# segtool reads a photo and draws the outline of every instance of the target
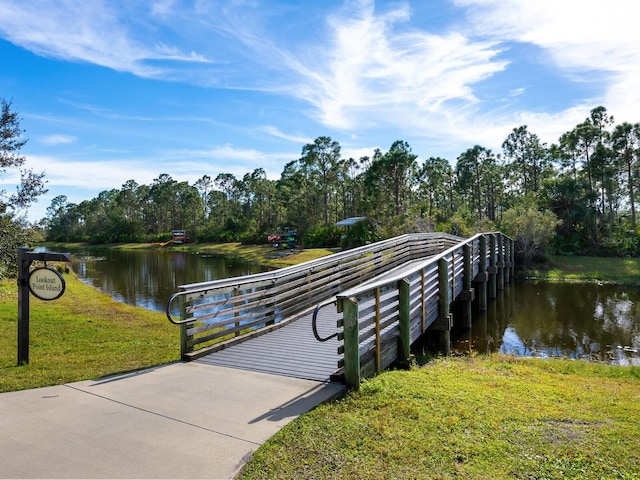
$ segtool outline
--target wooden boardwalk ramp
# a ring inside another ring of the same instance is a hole
[[[494,298],[496,288],[500,289],[512,274],[514,249],[512,240],[498,232],[477,235],[468,239],[445,234],[415,234],[405,235],[272,272],[181,286],[167,303],[167,318],[181,328],[181,351],[183,359],[207,364],[321,381],[343,378],[349,386],[357,386],[360,380],[385,368],[396,360],[406,363],[410,344],[428,330],[437,331],[445,344],[453,321],[449,312],[449,303],[464,300],[470,313],[472,300],[477,297],[480,309],[486,308],[487,290],[490,298]],[[313,312],[320,306],[317,315],[318,337],[338,335],[322,343],[313,335]],[[476,297],[472,283],[480,293]]]

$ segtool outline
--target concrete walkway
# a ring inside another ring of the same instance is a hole
[[[179,362],[159,367],[111,377],[45,388],[0,394],[0,478],[188,478],[227,479],[235,476],[256,448],[296,417],[319,404],[342,394],[345,386],[200,364]]]

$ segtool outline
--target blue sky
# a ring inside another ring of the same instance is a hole
[[[204,175],[233,174],[239,177],[261,167],[275,180],[287,163],[300,157],[303,145],[325,135],[341,143],[344,158],[371,155],[376,147],[386,151],[395,140],[406,140],[421,160],[435,155],[454,161],[464,150],[478,144],[499,152],[501,143],[513,128],[525,124],[548,144],[585,119],[592,108],[603,104],[618,122],[640,122],[640,8],[638,0],[423,0],[391,1],[355,0],[102,1],[98,0],[0,0],[0,97],[13,101],[29,141],[23,149],[29,167],[47,174],[49,193],[27,212],[30,220],[43,218],[53,196],[64,194],[74,203],[97,196],[100,191],[121,187],[129,178],[148,185],[162,173],[192,183]],[[0,189],[12,191],[17,180],[8,172],[0,177]]]

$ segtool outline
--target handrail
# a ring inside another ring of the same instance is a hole
[[[192,322],[194,321],[190,318],[179,320],[174,319],[171,313],[171,308],[173,303],[178,297],[187,293],[188,292],[179,292],[172,295],[169,299],[166,306],[165,311],[167,317],[169,321],[175,325],[181,325]]]
[[[431,256],[420,263],[417,263],[411,270],[402,272],[395,275],[386,276],[382,279],[351,288],[342,292],[337,295],[338,299],[342,299],[354,296],[356,297],[362,293],[389,285],[395,283],[405,277],[421,270],[430,264],[435,263],[440,259],[450,255],[452,251],[459,249],[462,244],[472,244],[478,238],[488,235],[494,235],[501,232],[478,233],[472,237],[464,239],[459,243],[435,255]]]
[[[409,357],[408,346],[429,330],[440,332],[449,332],[453,322],[449,306],[457,299],[464,302],[470,314],[463,317],[471,321],[471,304],[476,293],[472,283],[476,279],[481,308],[486,309],[486,298],[495,298],[496,288],[501,289],[513,273],[514,259],[514,240],[499,232],[490,232],[475,235],[427,258],[407,264],[405,268],[343,290],[336,294],[338,310],[344,314],[342,337],[344,341],[341,350],[343,357],[339,362],[345,373],[345,383],[356,388],[360,380],[384,369],[397,359],[404,361]],[[441,338],[446,352],[449,347],[448,336],[443,334]]]
[[[236,337],[293,317],[314,308],[315,304],[334,298],[337,294],[362,282],[370,280],[405,261],[416,260],[438,253],[444,249],[465,239],[444,233],[420,233],[403,235],[372,244],[333,254],[329,256],[272,271],[237,277],[183,285],[168,300],[165,311],[168,321],[183,328],[181,335],[181,350],[183,359],[202,352],[206,343],[212,347],[224,338]],[[176,304],[180,300],[180,318],[178,318]]]
[[[317,305],[314,310],[312,317],[312,330],[315,338],[320,342],[325,342],[333,338],[338,336],[339,332],[337,332],[329,336],[324,338],[320,337],[317,328],[317,316],[320,310],[325,307],[336,303],[336,299]]]
[[[310,267],[317,265],[322,266],[323,262],[329,259],[333,262],[343,259],[347,259],[355,257],[362,253],[366,253],[374,250],[374,246],[378,249],[383,248],[385,244],[400,244],[411,239],[422,236],[429,236],[459,241],[464,240],[463,238],[448,234],[442,233],[433,233],[431,234],[407,234],[349,250],[332,254],[328,257],[312,260],[298,264],[281,268],[271,272],[266,272],[204,282],[181,285],[177,288],[183,289],[191,293],[207,292],[213,288],[217,288],[241,284],[248,280],[252,283],[259,281],[277,280],[277,279],[299,271],[308,271]]]

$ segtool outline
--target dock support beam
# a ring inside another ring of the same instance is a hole
[[[489,241],[489,252],[488,285],[488,297],[491,299],[495,299],[497,294],[496,286],[497,268],[497,260],[496,256],[497,244],[495,235],[491,233]]]
[[[472,288],[472,267],[473,269],[471,254],[471,247],[468,243],[463,246],[463,292],[461,296],[461,300],[463,303],[462,310],[463,308],[463,328],[471,328],[472,324],[472,302],[474,299],[475,292]]]
[[[449,355],[451,346],[450,336],[450,332],[452,324],[452,317],[450,313],[450,304],[449,281],[448,262],[446,258],[441,258],[438,262],[438,288],[439,292],[438,299],[438,308],[439,314],[438,319],[428,328],[437,333],[438,350],[444,355]]]
[[[510,242],[511,247],[510,248],[510,274],[511,278],[515,278],[515,240],[511,239]]]
[[[497,290],[504,290],[505,278],[505,247],[502,235],[498,235],[498,260],[497,267],[498,265],[497,274]]]
[[[352,297],[343,300],[344,326],[344,376],[346,387],[357,389],[359,388],[361,378],[360,369],[359,336],[359,313],[357,300]]]
[[[405,368],[410,367],[410,349],[411,345],[410,330],[411,326],[410,311],[410,283],[407,279],[403,279],[398,282],[399,300],[399,316],[398,361],[399,365]]]
[[[504,281],[505,286],[510,283],[511,261],[511,242],[508,238],[504,238],[504,267],[503,271]]]
[[[484,235],[479,238],[479,272],[476,278],[475,284],[478,297],[478,309],[481,311],[487,311],[487,268],[486,264],[487,254],[487,239]]]

